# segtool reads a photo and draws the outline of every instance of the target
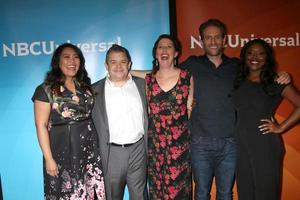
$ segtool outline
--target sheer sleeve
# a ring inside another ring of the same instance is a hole
[[[276,82],[272,84],[270,88],[272,94],[276,95],[277,96],[281,96],[281,94],[284,89],[287,85],[288,84],[279,84]]]
[[[31,99],[34,103],[35,100],[37,100],[45,102],[49,102],[49,99],[47,93],[46,93],[44,88],[42,83],[41,85],[40,85],[36,88],[34,93]]]

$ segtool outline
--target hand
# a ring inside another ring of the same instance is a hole
[[[265,122],[258,127],[259,129],[262,133],[262,134],[275,133],[280,133],[282,132],[281,128],[277,122],[272,118],[270,119],[262,119],[259,121]]]
[[[196,104],[196,99],[194,98],[188,98],[187,103],[187,110],[191,111],[195,108]]]
[[[47,174],[51,175],[49,176],[53,176],[57,177],[59,172],[58,173],[58,168],[56,163],[54,159],[48,159],[50,160],[46,160],[46,170]]]
[[[277,79],[276,77],[276,82],[280,84],[289,84],[291,81],[291,76],[286,72],[279,72],[278,75]]]

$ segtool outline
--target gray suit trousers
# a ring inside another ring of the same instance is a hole
[[[146,151],[144,142],[144,138],[134,144],[127,147],[115,146],[110,143],[110,156],[108,164],[108,170],[106,176],[110,181],[110,186],[112,200],[123,200],[125,185],[128,187],[130,200],[144,200],[144,195],[146,184]]]

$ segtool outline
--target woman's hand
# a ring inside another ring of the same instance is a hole
[[[262,133],[263,134],[273,133],[277,133],[278,134],[283,132],[281,131],[283,131],[278,123],[272,118],[270,119],[261,119],[261,121],[265,123],[262,124],[258,127],[259,129]]]
[[[56,163],[54,159],[49,159],[47,160],[46,161],[46,170],[47,174],[50,174],[48,175],[57,177],[59,172],[58,173],[58,168]]]

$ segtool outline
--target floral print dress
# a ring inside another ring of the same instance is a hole
[[[37,100],[50,103],[51,109],[48,128],[50,144],[53,157],[57,164],[59,172],[58,177],[52,177],[46,173],[45,164],[44,159],[44,199],[49,200],[90,200],[94,199],[105,200],[104,180],[98,152],[97,134],[91,119],[91,112],[94,102],[93,95],[88,91],[83,91],[76,82],[76,94],[74,94],[66,88],[60,85],[60,95],[52,91],[49,85],[43,84],[37,87],[31,100]]]
[[[190,157],[190,146],[189,142],[190,138],[190,134],[188,130],[187,107],[187,101],[190,82],[190,75],[187,71],[181,70],[178,81],[174,87],[168,91],[163,91],[160,87],[156,79],[155,74],[147,74],[146,78],[147,88],[147,95],[149,103],[149,118],[148,141],[148,155],[149,163],[148,168],[149,190],[150,200],[167,200],[171,199],[186,200],[191,199],[192,195]]]

